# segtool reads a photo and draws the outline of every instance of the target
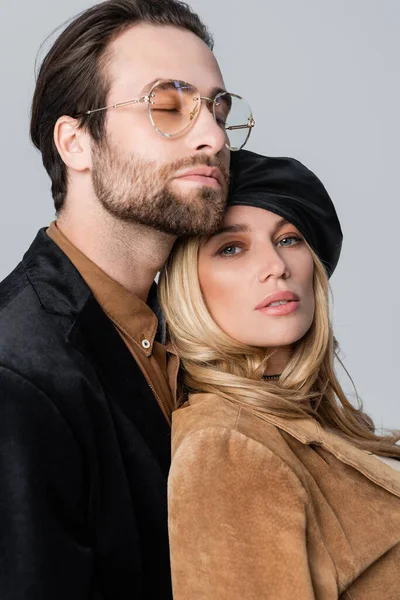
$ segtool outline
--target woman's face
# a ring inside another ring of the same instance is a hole
[[[206,303],[214,320],[224,332],[237,341],[247,345],[275,348],[292,344],[302,338],[312,324],[315,305],[313,287],[314,262],[309,250],[297,228],[274,213],[259,208],[243,206],[232,206],[227,209],[220,231],[203,243],[199,252],[198,272],[201,289]]]

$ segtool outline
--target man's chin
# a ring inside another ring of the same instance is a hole
[[[187,237],[212,235],[219,227],[222,221],[224,212],[224,208],[220,209],[211,203],[207,203],[204,199],[198,199],[190,202],[186,201],[185,205],[178,207],[173,211],[164,213],[163,218],[158,219],[158,224],[152,223],[159,230],[178,237],[187,236]]]
[[[188,181],[187,183],[179,184],[170,186],[171,195],[175,197],[177,201],[183,204],[200,207],[203,206],[208,209],[212,206],[216,207],[216,209],[219,213],[221,206],[225,207],[226,203],[226,193],[218,183],[218,187],[205,186],[197,182]]]
[[[179,179],[175,179],[170,183],[169,188],[171,195],[175,197],[179,202],[186,203],[201,201],[209,188],[206,187],[197,182],[189,181],[183,181],[180,177]]]

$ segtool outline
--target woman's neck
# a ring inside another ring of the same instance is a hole
[[[275,349],[273,353],[268,360],[267,368],[265,374],[266,375],[272,375],[281,374],[284,369],[288,363],[292,355],[293,351],[293,346],[286,346],[284,347],[280,347]]]

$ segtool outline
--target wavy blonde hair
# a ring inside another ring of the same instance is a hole
[[[314,278],[315,312],[313,322],[307,333],[294,346],[293,353],[278,382],[271,383],[261,379],[274,350],[245,345],[236,341],[223,332],[210,315],[201,291],[198,275],[198,260],[199,250],[204,237],[177,241],[160,277],[159,294],[162,309],[166,319],[170,340],[181,361],[182,367],[181,386],[187,392],[213,393],[237,404],[271,414],[290,419],[301,418],[314,418],[325,428],[333,430],[359,448],[384,456],[400,456],[400,447],[395,445],[400,439],[400,432],[390,432],[386,435],[376,434],[372,420],[363,412],[361,401],[356,409],[346,397],[335,373],[334,363],[338,356],[338,346],[333,334],[330,317],[329,284],[325,268],[309,246],[314,262]]]

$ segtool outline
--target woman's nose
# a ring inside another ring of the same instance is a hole
[[[258,272],[258,278],[261,282],[266,280],[270,277],[286,279],[289,275],[288,268],[282,257],[274,246],[272,246],[260,253]]]

